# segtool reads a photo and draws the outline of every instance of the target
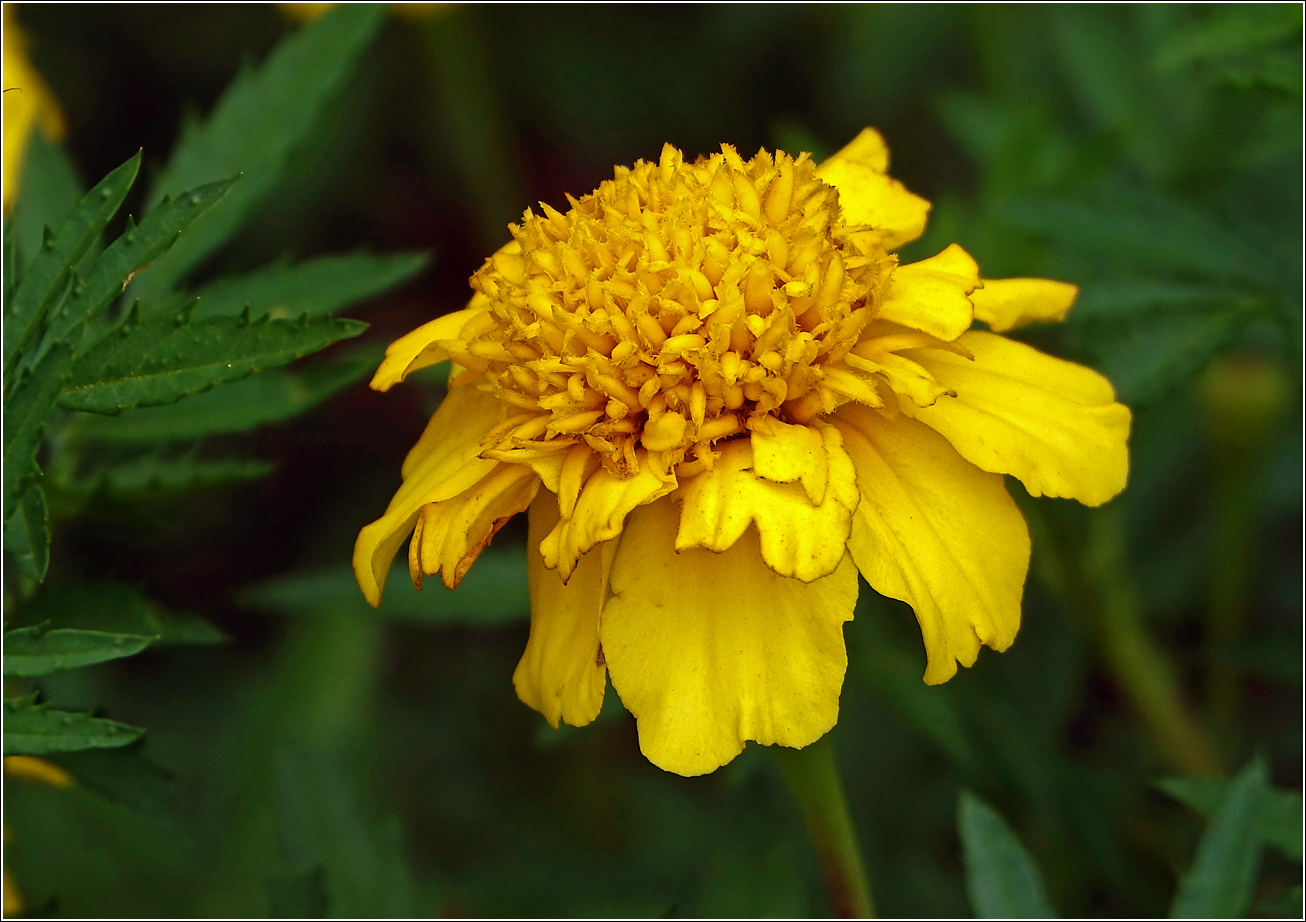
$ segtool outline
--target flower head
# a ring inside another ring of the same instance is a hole
[[[841,625],[852,617],[860,572],[875,589],[915,608],[927,650],[926,682],[942,682],[976,659],[981,644],[1005,650],[1017,631],[1030,540],[1000,475],[1013,474],[1033,493],[1104,503],[1126,483],[1129,415],[1102,376],[995,334],[1025,322],[1062,319],[1075,296],[1074,286],[1034,278],[981,282],[975,262],[956,244],[917,264],[900,265],[892,249],[921,235],[929,205],[887,175],[888,151],[870,128],[824,165],[780,152],[744,159],[731,147],[691,163],[667,145],[657,163],[638,162],[560,212],[545,205],[510,228],[513,238],[471,278],[475,293],[467,309],[431,321],[392,344],[371,385],[384,391],[415,370],[448,358],[456,364],[448,395],[402,467],[403,483],[383,517],[360,532],[353,563],[363,593],[376,605],[393,556],[408,534],[413,582],[437,573],[453,588],[507,518],[529,509],[530,640],[513,679],[520,697],[551,721],[584,725],[599,712],[608,677],[638,724],[642,751],[657,765],[682,774],[708,773],[733,758],[748,740],[801,748],[834,726],[846,663]],[[976,318],[996,332],[969,330]]]

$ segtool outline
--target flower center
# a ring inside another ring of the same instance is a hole
[[[584,440],[616,474],[638,470],[637,447],[664,470],[680,465],[711,468],[714,443],[746,431],[754,417],[773,416],[799,424],[833,408],[830,388],[847,372],[841,361],[857,343],[895,264],[875,230],[841,222],[837,191],[817,178],[809,156],[762,152],[745,162],[732,147],[689,164],[668,144],[657,164],[641,161],[577,201],[565,215],[544,204],[542,217],[526,211],[521,225],[511,226],[514,242],[491,257],[470,282],[489,299],[491,308],[460,336],[464,347],[449,349],[454,361],[486,378],[488,389],[529,418],[512,432],[512,447],[562,448]]]

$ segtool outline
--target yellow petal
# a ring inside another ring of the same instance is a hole
[[[892,249],[916,239],[924,232],[930,203],[907,191],[901,183],[886,175],[888,163],[888,150],[881,136],[872,129],[865,129],[851,143],[822,164],[817,171],[818,178],[837,189],[844,221],[849,224],[868,224],[881,233],[885,247]]]
[[[721,453],[712,470],[697,474],[682,490],[684,504],[675,545],[677,552],[699,547],[722,553],[742,539],[750,522],[756,522],[762,558],[780,576],[811,582],[831,573],[841,564],[858,496],[853,465],[844,450],[839,432],[829,425],[817,424],[828,468],[828,481],[822,503],[814,504],[800,483],[775,483],[758,475],[751,440],[735,440],[720,444]]]
[[[959,245],[952,244],[936,256],[914,263],[895,267],[885,298],[876,305],[876,319],[885,320],[928,333],[946,341],[954,340],[970,327],[973,319],[973,308],[969,296],[979,284],[978,265]]]
[[[515,464],[501,464],[472,487],[450,500],[424,505],[421,509],[410,546],[410,571],[415,585],[420,589],[423,576],[440,573],[447,588],[455,589],[475,560],[497,532],[513,515],[528,509],[540,486],[540,479],[529,466]]]
[[[1128,472],[1127,442],[1131,419],[1128,408],[1114,401],[1114,391],[1105,377],[1090,369],[1042,354],[1028,346],[991,333],[969,331],[958,342],[974,354],[974,361],[938,349],[911,350],[906,354],[957,394],[924,409],[902,404],[903,411],[923,421],[945,436],[963,457],[987,471],[1011,474],[1020,480],[1031,494],[1071,498],[1092,506],[1108,501],[1124,488]]]
[[[537,547],[559,520],[557,497],[544,491],[537,496],[529,512],[528,570],[531,605],[531,627],[527,647],[512,677],[519,699],[545,716],[552,727],[557,728],[560,720],[577,727],[593,722],[601,708],[606,686],[606,669],[599,640],[599,621],[615,542],[607,542],[584,556],[565,585],[557,571],[546,567]]]
[[[3,86],[5,90],[3,110],[3,210],[6,215],[19,194],[26,154],[32,131],[38,127],[52,141],[62,140],[64,133],[64,119],[57,100],[28,57],[25,37],[17,20],[16,4],[4,3],[3,9]]]
[[[672,492],[677,486],[674,476],[666,480],[648,460],[646,453],[638,451],[639,473],[622,479],[605,468],[599,468],[585,483],[577,499],[571,516],[560,520],[541,543],[540,549],[547,568],[559,570],[563,581],[570,579],[580,557],[599,543],[620,535],[626,516],[639,505],[651,502]]]
[[[613,684],[627,709],[637,718],[641,750],[656,766],[685,776],[710,772],[737,756],[747,740],[800,748],[813,742],[835,725],[846,657],[841,625],[852,617],[857,595],[857,571],[847,556],[832,575],[809,584],[778,576],[763,562],[756,534],[751,531],[724,553],[672,549],[676,530],[676,502],[667,499],[634,510],[617,548],[611,575],[611,597],[603,609],[600,633]]]
[[[839,159],[861,164],[881,173],[887,173],[889,166],[889,151],[882,135],[874,128],[866,127],[850,142],[830,159]]]
[[[396,340],[387,347],[386,355],[369,385],[377,391],[386,391],[415,371],[447,359],[449,354],[439,342],[455,339],[470,320],[474,319],[489,310],[490,300],[478,292],[472,298],[467,308],[445,315],[430,321]]]
[[[828,477],[828,463],[821,433],[814,427],[786,424],[773,416],[755,417],[750,423],[754,470],[758,476],[777,483],[791,483],[800,481],[812,504],[820,504],[824,498]]]
[[[454,387],[444,399],[404,466],[404,480],[381,518],[363,528],[356,542],[353,559],[355,575],[366,598],[374,606],[379,604],[388,570],[400,545],[414,527],[420,508],[428,503],[446,501],[470,488],[495,468],[499,462],[480,458],[482,438],[501,421],[502,405],[497,399],[470,386]]]
[[[1036,322],[1060,322],[1064,320],[1079,293],[1077,287],[1068,283],[1045,279],[1025,278],[1012,278],[997,280],[984,280],[982,288],[973,292],[971,299],[974,306],[975,318],[984,322],[995,332],[1002,332]]]
[[[926,683],[937,684],[954,676],[958,663],[973,665],[981,642],[999,651],[1008,648],[1019,628],[1023,585],[1029,562],[1030,544],[1024,520],[1006,490],[1001,475],[981,471],[958,454],[948,441],[925,425],[901,415],[893,419],[853,404],[839,410],[832,421],[843,431],[844,444],[855,465],[861,501],[855,514],[849,549],[861,573],[876,592],[908,603],[916,611],[927,653]]]

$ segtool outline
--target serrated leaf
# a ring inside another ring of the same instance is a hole
[[[234,80],[208,118],[187,128],[154,186],[149,200],[154,201],[161,193],[243,171],[247,178],[224,208],[139,280],[139,296],[155,301],[175,287],[184,275],[231,236],[275,187],[293,152],[346,81],[386,15],[383,5],[350,4],[341,6],[283,41],[259,67],[244,72]]]
[[[141,457],[118,463],[109,463],[99,468],[87,479],[59,485],[62,490],[86,496],[99,496],[112,501],[138,501],[180,491],[199,489],[263,477],[275,469],[275,465],[264,460],[243,458],[200,458],[193,451],[178,455],[161,452],[153,452]]]
[[[50,629],[48,624],[11,630],[4,632],[3,671],[4,676],[40,676],[133,655],[142,651],[156,639],[152,636],[69,629]]]
[[[1250,907],[1262,849],[1258,820],[1261,802],[1268,788],[1265,765],[1257,758],[1233,779],[1201,840],[1192,866],[1182,879],[1171,907],[1170,918],[1238,918],[1246,916]]]
[[[48,509],[43,489],[39,483],[30,483],[19,500],[14,514],[4,522],[3,540],[5,549],[10,553],[24,574],[38,582],[43,581],[49,565],[49,544]]]
[[[46,341],[61,339],[101,315],[122,293],[128,281],[139,271],[151,271],[146,268],[172,247],[185,230],[220,201],[240,178],[236,177],[200,186],[162,203],[151,211],[137,227],[131,227],[102,253],[89,268],[85,278],[75,285],[52,322]]]
[[[295,417],[357,381],[374,369],[379,359],[379,352],[367,349],[340,361],[321,365],[298,374],[285,369],[274,369],[189,398],[184,403],[147,409],[113,418],[89,415],[78,417],[78,432],[81,437],[114,443],[149,443],[194,439],[222,433],[240,432]]]
[[[21,617],[27,624],[49,621],[54,627],[105,631],[156,637],[154,647],[181,645],[205,645],[224,642],[228,639],[224,633],[196,614],[171,612],[147,597],[136,588],[118,583],[102,582],[73,583],[61,582],[47,587],[24,607]]]
[[[967,890],[973,908],[979,918],[1052,918],[1056,915],[1048,900],[1041,875],[1032,858],[999,813],[979,797],[963,789],[959,798],[958,822],[965,866]]]
[[[68,771],[79,785],[110,801],[127,807],[172,832],[180,833],[178,796],[171,774],[142,755],[138,744],[109,749],[90,749],[74,752],[56,753],[45,757],[51,762]]]
[[[58,398],[61,406],[70,409],[114,415],[124,409],[165,405],[223,383],[238,380],[265,369],[283,365],[340,340],[359,335],[367,325],[356,321],[326,318],[296,321],[223,317],[191,322],[182,317],[157,316],[136,321],[134,314],[92,346],[73,365],[71,379]]]
[[[3,755],[40,755],[96,748],[111,748],[130,744],[144,733],[143,729],[86,714],[55,710],[44,704],[37,704],[35,694],[17,700],[5,700],[3,704]]]
[[[40,446],[46,423],[67,377],[71,353],[69,345],[61,343],[53,347],[35,367],[19,375],[3,401],[3,514],[6,525],[16,509],[20,497],[39,472],[36,466],[36,455]]]
[[[313,259],[295,265],[277,264],[249,274],[224,278],[201,289],[196,295],[199,301],[194,317],[236,316],[248,305],[254,318],[268,313],[274,318],[296,318],[306,313],[313,317],[332,314],[403,282],[423,269],[429,260],[426,253],[404,253],[380,256],[358,253],[344,256]]]
[[[1303,860],[1302,826],[1303,814],[1303,797],[1299,794],[1267,787],[1262,793],[1256,813],[1256,820],[1260,836],[1290,859],[1299,862]],[[1160,789],[1208,817],[1218,812],[1228,795],[1232,782],[1225,779],[1191,778],[1168,778],[1157,782]]]
[[[238,595],[242,604],[302,616],[351,614],[363,617],[387,619],[432,625],[472,625],[489,626],[526,621],[530,610],[524,548],[491,548],[482,553],[456,590],[449,590],[437,579],[426,580],[421,591],[415,590],[404,568],[394,568],[380,607],[373,610],[363,599],[351,570],[344,567],[297,574],[249,587]]]
[[[83,197],[57,232],[30,262],[12,299],[4,304],[4,362],[7,379],[15,367],[17,358],[34,342],[44,320],[62,294],[72,269],[92,245],[121,205],[132,185],[139,169],[141,157],[140,152],[113,171]],[[50,343],[65,338],[57,334]],[[65,333],[72,329],[72,325],[64,324]]]
[[[10,213],[10,232],[16,234],[26,254],[39,253],[46,227],[57,229],[63,226],[82,197],[84,188],[64,147],[47,139],[42,131],[31,133],[23,163],[21,192]]]

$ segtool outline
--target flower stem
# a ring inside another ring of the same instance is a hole
[[[815,846],[835,916],[842,918],[874,918],[875,914],[870,890],[836,762],[833,744],[828,734],[816,742],[802,749],[775,747],[776,757],[789,788],[797,801]]]

